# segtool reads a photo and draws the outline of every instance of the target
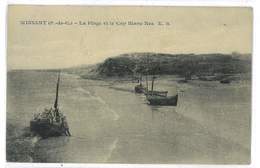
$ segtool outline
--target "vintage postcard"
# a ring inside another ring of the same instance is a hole
[[[73,163],[117,163],[140,164],[249,164],[251,160],[251,81],[252,49],[252,8],[246,7],[190,7],[112,6],[62,6],[10,5],[8,9],[7,70],[7,111],[6,150],[7,162]]]

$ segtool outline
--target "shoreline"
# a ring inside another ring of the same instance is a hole
[[[93,117],[98,121],[98,116],[103,118],[107,115],[108,118],[115,114],[106,113],[106,110],[111,113],[110,109],[115,110],[121,118],[113,122],[118,123],[122,122],[122,126],[129,129],[134,126],[129,123],[125,126],[123,123],[140,115],[140,116],[131,122],[138,121],[137,123],[146,124],[146,127],[151,126],[152,133],[158,133],[153,131],[162,131],[167,133],[167,138],[177,134],[177,139],[182,139],[186,140],[197,141],[202,147],[206,147],[198,139],[203,138],[206,143],[214,143],[217,139],[221,140],[220,146],[223,151],[227,141],[236,146],[236,150],[233,151],[233,148],[228,148],[234,152],[239,151],[246,155],[250,152],[250,136],[249,127],[251,114],[249,110],[250,108],[249,92],[251,85],[247,82],[241,85],[242,81],[225,85],[215,81],[210,81],[192,80],[187,83],[178,83],[179,77],[170,75],[166,76],[160,76],[155,83],[155,89],[164,88],[174,89],[176,84],[177,90],[184,90],[180,98],[180,104],[176,107],[161,107],[154,111],[144,104],[142,97],[133,93],[134,87],[137,83],[133,83],[127,78],[108,78],[100,80],[88,79],[84,79],[75,74],[64,75],[64,87],[73,85],[73,88],[82,88],[90,93],[80,95],[82,108],[79,112],[84,112],[85,106],[94,107],[93,110],[98,108],[104,105],[104,109],[100,111],[94,111]],[[74,99],[76,104],[79,104],[78,95],[82,90],[67,89],[68,93],[77,97],[72,96],[62,99],[69,104]],[[158,125],[149,125],[146,119],[149,119],[150,115],[154,115],[153,122],[156,121]],[[100,103],[99,99],[91,97],[95,96],[100,97],[105,103]],[[222,153],[213,147],[213,153]],[[48,73],[42,75],[55,76],[55,73]],[[28,74],[28,76],[33,75],[37,77],[40,76],[36,73]],[[183,117],[178,118],[174,111],[178,114],[181,114]],[[138,129],[145,129],[144,125],[140,125]],[[34,80],[34,78],[22,78],[24,82],[25,79]],[[199,129],[187,129],[195,126]],[[106,128],[101,127],[100,131],[106,130]],[[21,140],[28,141],[23,136]],[[131,111],[131,108],[135,108],[135,112]],[[171,127],[175,125],[179,126],[179,128]],[[209,152],[212,148],[205,148]],[[19,149],[18,154],[24,152]],[[113,91],[108,89],[114,89],[120,92]],[[90,90],[94,89],[94,95]],[[23,147],[23,145],[20,145],[16,148]],[[70,111],[70,104],[67,110]],[[91,102],[86,103],[86,99]],[[131,100],[136,104],[131,104]],[[107,126],[111,126],[109,121]],[[146,134],[148,139],[150,134]],[[91,116],[92,112],[87,113]],[[47,79],[46,86],[49,83]],[[24,144],[30,144],[29,141]],[[30,161],[29,157],[25,159]],[[126,91],[130,93],[122,93]],[[83,117],[84,113],[80,113]],[[144,120],[140,120],[143,116]],[[9,119],[8,123],[12,123]],[[39,82],[39,87],[42,86]],[[101,133],[99,138],[102,138]],[[50,95],[45,98],[48,99]],[[42,99],[38,99],[40,100],[42,104]],[[109,98],[105,95],[108,94]],[[28,88],[30,91],[32,88]],[[165,124],[169,124],[167,127]],[[139,133],[138,131],[133,133]],[[21,160],[23,159],[21,154]],[[19,143],[19,138],[17,138]],[[235,157],[235,155],[230,156]]]

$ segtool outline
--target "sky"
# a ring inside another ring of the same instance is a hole
[[[252,9],[243,7],[230,7],[226,8],[216,7],[134,7],[70,6],[20,6],[11,5],[8,10],[8,28],[7,51],[7,61],[8,69],[38,69],[61,68],[69,67],[86,64],[93,64],[98,63],[109,57],[125,53],[138,52],[153,52],[177,54],[184,53],[230,53],[234,52],[245,53],[252,53]],[[31,24],[20,24],[24,21],[48,21],[53,23],[49,25]],[[142,23],[149,22],[155,25],[128,25],[128,21]],[[57,21],[73,21],[74,25],[56,25]],[[81,25],[88,22],[102,23],[100,25]],[[104,22],[112,22],[114,25],[104,25]],[[158,22],[165,24],[158,26]]]

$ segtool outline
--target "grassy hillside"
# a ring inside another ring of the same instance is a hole
[[[251,69],[251,56],[249,55],[231,54],[233,55],[221,54],[202,54],[198,55],[192,54],[177,54],[149,53],[129,53],[106,59],[104,62],[97,65],[89,66],[83,66],[71,69],[68,71],[79,74],[84,77],[94,76],[99,77],[118,77],[131,76],[138,73],[160,75],[164,74],[169,75],[190,76],[192,75],[203,76],[218,74],[231,74],[246,73],[250,73]]]

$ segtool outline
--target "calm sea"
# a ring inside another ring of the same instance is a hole
[[[29,123],[34,113],[40,112],[45,108],[50,108],[54,102],[57,76],[56,72],[18,71],[8,72],[7,93],[7,160],[11,162],[54,162],[77,163],[216,163],[250,163],[251,109],[251,85],[249,81],[240,81],[225,85],[214,82],[207,82],[195,81],[185,84],[178,84],[172,76],[156,80],[155,87],[170,90],[179,91],[179,101],[177,107],[170,107],[148,106],[144,96],[132,92],[134,84],[130,82],[114,82],[87,80],[74,75],[62,73],[61,78],[59,105],[63,113],[67,116],[72,137],[56,137],[44,139],[30,136]]]

